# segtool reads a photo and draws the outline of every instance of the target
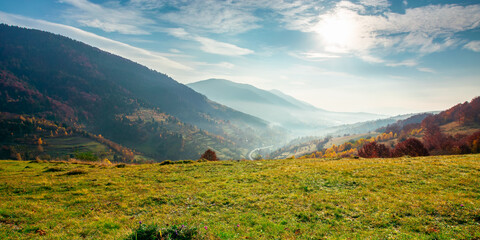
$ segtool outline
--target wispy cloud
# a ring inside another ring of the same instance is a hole
[[[386,63],[387,66],[394,67],[404,66],[409,67],[417,66],[418,64],[418,62],[417,61],[413,59],[408,59],[410,60],[406,60],[399,62],[392,62]]]
[[[322,35],[326,50],[339,49],[346,52],[355,52],[361,55],[375,50],[403,52],[417,52],[424,54],[441,51],[458,44],[459,40],[455,38],[455,33],[477,28],[480,23],[480,5],[471,5],[466,7],[455,5],[431,5],[423,7],[409,9],[403,14],[391,12],[387,10],[381,15],[373,15],[365,14],[362,6],[356,4],[340,2],[336,7],[327,13],[319,16],[318,31]],[[330,32],[321,33],[322,29]]]
[[[196,31],[205,31],[211,33],[230,33],[234,34],[243,32],[260,27],[257,23],[260,19],[253,15],[253,9],[240,1],[197,0],[191,1],[169,1],[170,5],[178,10],[158,15],[159,19],[166,21],[175,23]]]
[[[366,6],[380,7],[384,8],[390,6],[389,2],[386,0],[361,0],[360,3]]]
[[[429,73],[437,73],[434,69],[428,68],[420,67],[416,69],[419,71]]]
[[[86,0],[60,0],[61,3],[66,3],[72,6],[64,15],[65,18],[76,21],[83,26],[98,28],[106,32],[118,32],[124,34],[149,34],[149,32],[143,28],[156,22],[146,17],[145,18],[139,9],[130,7],[125,7],[115,2],[109,2],[107,7],[97,4],[92,3]],[[150,1],[148,2],[152,3],[154,2]],[[137,0],[136,2],[141,2]]]
[[[232,44],[221,42],[211,39],[203,37],[194,37],[195,40],[202,44],[201,49],[206,52],[209,53],[230,56],[234,56],[245,55],[254,53],[253,51],[245,48],[242,48]]]
[[[480,52],[480,41],[472,41],[468,43],[463,47],[465,48],[476,52]]]
[[[342,56],[334,54],[322,52],[300,52],[302,53],[291,52],[290,55],[304,60],[311,61],[322,61],[330,59],[339,58]]]
[[[62,35],[78,40],[101,49],[124,57],[161,72],[167,72],[179,70],[192,70],[192,68],[163,56],[159,53],[139,48],[90,33],[77,28],[61,24],[54,23],[42,20],[34,19],[17,15],[0,12],[0,17],[1,21],[7,24],[43,30]]]
[[[392,54],[404,52],[416,53],[422,55],[440,51],[457,46],[463,42],[454,34],[478,27],[480,23],[480,5],[459,6],[454,4],[438,5],[428,5],[423,7],[409,8],[403,13],[395,13],[390,10],[390,3],[386,0],[334,1],[296,0],[252,0],[234,1],[212,0],[167,0],[163,1],[153,0],[131,0],[126,2],[112,1],[102,4],[91,3],[87,0],[59,0],[72,6],[64,16],[84,26],[98,28],[108,32],[117,32],[125,34],[149,34],[160,22],[168,22],[178,27],[176,32],[169,33],[176,37],[185,39],[190,32],[198,35],[189,38],[202,44],[201,49],[210,53],[225,55],[240,55],[251,54],[249,50],[227,43],[220,42],[211,38],[199,37],[211,34],[237,34],[263,27],[262,22],[266,17],[278,22],[286,29],[319,34],[322,39],[323,52],[339,54],[353,54],[368,62],[378,63],[389,62],[381,60],[382,56],[376,56],[377,52],[388,52]],[[261,16],[256,13],[264,10],[269,13]],[[464,47],[472,50],[476,47],[472,44]],[[404,1],[404,7],[408,2]]]
[[[152,10],[159,9],[165,6],[165,1],[153,0],[131,0],[127,3],[131,6],[138,9],[147,10]]]
[[[234,64],[227,62],[214,63],[198,62],[193,63],[199,66],[206,66],[218,68],[225,69],[232,69],[236,66]]]
[[[251,49],[242,48],[232,44],[218,41],[209,38],[203,37],[193,34],[188,33],[185,29],[181,28],[168,28],[163,30],[164,31],[173,36],[182,39],[195,41],[201,44],[200,49],[205,52],[213,54],[228,56],[237,56],[246,55],[254,53]]]

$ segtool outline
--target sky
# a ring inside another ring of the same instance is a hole
[[[219,78],[252,85],[267,90],[276,89],[320,108],[333,111],[350,112],[367,112],[391,115],[416,112],[442,110],[480,95],[480,0],[353,0],[347,1],[313,0],[126,0],[16,0],[12,1],[0,1],[0,23],[44,30],[63,35],[127,58],[172,77],[177,81],[185,84],[211,78]]]

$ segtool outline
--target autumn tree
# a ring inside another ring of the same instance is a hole
[[[425,132],[423,139],[427,148],[430,150],[437,149],[441,149],[441,146],[444,141],[445,136],[441,133],[441,131],[439,127],[435,122],[433,117],[427,117],[422,123],[422,127],[426,129]]]
[[[410,138],[402,142],[398,143],[393,151],[393,156],[398,157],[404,156],[407,155],[412,157],[421,156],[428,156],[429,154],[428,150],[426,148],[423,143],[419,140],[414,138]]]
[[[219,160],[216,155],[215,151],[214,151],[210,149],[206,150],[201,156],[201,159],[205,159],[211,161],[217,161]]]
[[[391,153],[390,149],[383,144],[378,144],[374,141],[364,145],[358,152],[359,157],[370,158],[386,158],[391,157]]]

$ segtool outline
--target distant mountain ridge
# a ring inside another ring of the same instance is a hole
[[[0,30],[0,103],[1,111],[17,114],[25,114],[62,122],[77,126],[93,133],[102,135],[156,159],[185,159],[198,157],[200,153],[208,148],[215,149],[222,158],[245,158],[249,149],[275,141],[272,137],[282,133],[269,127],[268,122],[221,105],[208,99],[190,88],[177,82],[168,76],[131,61],[65,37],[41,31],[10,26],[2,24]]]
[[[242,84],[222,79],[209,79],[193,83],[187,85],[196,91],[203,94],[209,98],[220,103],[251,115],[264,119],[272,123],[275,123],[300,135],[310,132],[315,129],[322,129],[342,124],[361,122],[386,117],[381,115],[366,113],[351,113],[333,112],[317,108],[309,104],[294,98],[277,90],[266,91],[247,84]]]
[[[310,104],[297,99],[282,92],[278,90],[274,89],[272,90],[270,90],[270,92],[282,98],[287,101],[288,101],[292,104],[301,109],[307,110],[318,111],[316,110],[327,111],[322,109],[317,108]]]

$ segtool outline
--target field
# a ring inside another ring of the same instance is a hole
[[[106,153],[109,149],[104,145],[100,143],[83,136],[68,136],[64,137],[49,137],[44,139],[48,145],[44,147],[46,153],[55,156],[68,156],[73,153],[78,152],[92,152],[97,154],[102,153]],[[113,158],[111,155],[110,157],[112,160]]]
[[[338,146],[342,144],[352,140],[355,141],[362,138],[368,138],[375,137],[380,133],[373,132],[371,133],[366,133],[351,135],[347,136],[337,137],[331,139],[325,144],[324,148],[329,148],[333,146],[333,145],[337,145]]]
[[[56,162],[0,161],[0,239],[123,239],[141,224],[162,226],[183,225],[195,228],[201,238],[212,239],[480,239],[480,155],[460,155],[416,158],[323,160],[319,159],[294,160],[229,161],[177,164],[167,165],[154,164],[117,166],[79,164]]]

